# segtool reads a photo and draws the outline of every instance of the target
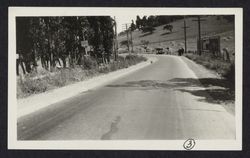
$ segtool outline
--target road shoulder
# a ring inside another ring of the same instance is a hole
[[[19,118],[26,115],[46,107],[60,101],[67,99],[76,95],[80,93],[85,92],[94,88],[107,84],[112,81],[121,77],[129,74],[147,66],[157,61],[157,58],[153,57],[147,57],[148,59],[147,61],[131,66],[132,67],[122,69],[95,77],[84,81],[72,84],[67,86],[42,93],[25,98],[17,100],[17,118]]]
[[[222,77],[216,72],[208,69],[203,66],[198,64],[191,60],[183,56],[181,58],[194,73],[200,81],[202,85],[202,80],[206,80],[207,81],[210,79],[219,82],[224,82],[223,77]],[[229,93],[227,93],[219,94],[223,96],[218,96],[218,98],[220,97],[219,101],[218,103],[226,109],[226,111],[233,115],[235,115],[235,100],[229,99],[224,99],[227,98],[231,98],[230,93],[232,93],[232,92]],[[207,83],[205,84],[210,84],[209,86],[213,87],[218,88],[217,85],[226,85],[223,83],[218,83],[214,84],[212,81],[211,83]],[[209,90],[206,91],[209,93],[210,93],[211,96],[213,96],[217,97],[215,93],[213,94],[212,95],[213,91]],[[222,88],[227,88],[226,86],[222,86]],[[228,90],[224,92],[228,92],[231,90]]]

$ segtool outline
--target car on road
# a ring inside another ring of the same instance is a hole
[[[165,52],[164,53],[163,48],[156,48],[155,51],[156,49],[156,54],[160,55],[158,54],[164,54]]]

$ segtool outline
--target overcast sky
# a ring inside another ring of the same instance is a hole
[[[132,21],[133,19],[135,24],[135,20],[137,15],[132,15],[134,16],[129,15],[119,16],[119,15],[114,18],[116,18],[117,26],[117,31],[118,33],[122,31],[123,31],[122,26],[123,24],[128,23],[132,23],[131,19]]]
[[[136,24],[136,16],[139,14],[135,14],[133,15],[117,15],[115,16],[117,24],[117,31],[118,33],[122,31],[123,31],[123,29],[122,25],[128,23],[130,23],[131,25],[133,19],[135,24]],[[140,15],[139,13],[140,18],[144,17],[142,16],[147,16],[147,17],[150,15],[142,14]]]

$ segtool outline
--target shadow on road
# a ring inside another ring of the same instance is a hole
[[[175,78],[167,81],[151,80],[147,80],[133,81],[127,82],[123,84],[114,85],[114,84],[106,86],[109,87],[124,87],[131,88],[139,90],[145,90],[166,89],[172,89],[192,94],[192,95],[200,97],[198,100],[201,101],[215,104],[229,102],[234,102],[235,98],[235,96],[234,85],[230,84],[227,80],[223,79],[209,78],[203,78],[199,79],[191,78]]]
[[[181,88],[180,86],[178,89],[178,90],[183,92],[187,92],[195,96],[202,97],[199,101],[204,101],[210,103],[217,103],[233,102],[235,99],[235,94],[234,85],[230,84],[227,80],[224,79],[208,78],[195,79],[189,78],[177,78],[172,80],[170,80],[176,83],[182,83],[182,82],[191,84],[189,85],[191,86],[200,87],[204,87],[204,89],[192,90],[185,89],[185,87]]]

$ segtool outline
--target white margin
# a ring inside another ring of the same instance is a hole
[[[235,15],[235,55],[236,77],[236,99],[235,104],[236,140],[196,140],[196,147],[192,150],[242,150],[242,73],[243,73],[242,69],[243,63],[242,59],[243,53],[243,18],[242,14],[243,10],[242,8],[110,8],[104,7],[100,8],[90,7],[92,8],[82,7],[9,7],[8,42],[8,149],[65,149],[80,150],[84,149],[91,150],[96,150],[101,149],[106,150],[110,149],[115,150],[184,150],[183,146],[184,140],[127,140],[122,141],[118,140],[102,141],[95,140],[73,141],[17,141],[17,110],[16,87],[16,73],[15,69],[16,61],[16,38],[15,17],[20,16],[80,16],[109,15],[113,16],[118,14],[123,15],[135,15],[139,14],[152,15]]]

